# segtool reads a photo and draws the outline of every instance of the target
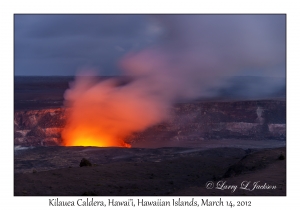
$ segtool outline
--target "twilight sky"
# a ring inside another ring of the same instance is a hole
[[[150,49],[170,55],[172,61],[184,60],[175,67],[194,69],[209,67],[214,62],[219,69],[226,64],[225,72],[232,67],[240,69],[233,71],[228,70],[229,75],[285,76],[286,25],[286,15],[280,15],[90,15],[21,15],[15,14],[14,19],[14,61],[15,75],[73,75],[79,70],[85,68],[94,68],[102,75],[120,75],[120,60],[130,54]],[[198,70],[193,70],[192,73]]]
[[[126,52],[140,49],[156,41],[159,34],[160,30],[153,22],[149,21],[149,17],[144,15],[15,15],[15,75],[72,75],[81,68],[89,67],[98,69],[103,75],[113,75],[118,74],[117,62]]]

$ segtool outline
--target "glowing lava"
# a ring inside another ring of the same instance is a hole
[[[131,145],[121,140],[114,140],[106,138],[96,137],[95,138],[91,137],[81,137],[81,135],[76,134],[79,132],[73,132],[71,136],[73,136],[74,137],[70,137],[64,140],[64,146],[86,146],[105,147],[125,147],[130,148],[131,146]],[[66,136],[66,135],[67,134],[63,135]]]
[[[96,77],[76,77],[76,80],[71,84],[69,89],[65,92],[66,120],[66,125],[62,132],[63,146],[86,146],[109,147],[131,147],[131,145],[123,141],[134,132],[142,131],[148,127],[156,124],[166,117],[168,112],[167,107],[161,98],[157,98],[155,94],[143,86],[138,82],[133,82],[124,86],[118,86],[117,79],[109,79],[101,82],[93,80]]]
[[[95,133],[91,132],[94,130],[87,128],[83,128],[71,129],[70,127],[66,127],[63,132],[62,134],[64,141],[64,146],[85,146],[106,147],[125,147],[129,148],[132,146],[129,144],[124,142],[121,138],[113,139],[113,135],[112,137],[105,136],[100,134],[96,132]]]
[[[99,139],[86,138],[82,138],[78,137],[80,138],[75,138],[74,141],[66,142],[65,141],[65,146],[86,146],[103,147],[125,147],[130,148],[131,146],[130,144],[123,142],[120,141],[119,143],[117,142],[110,141],[106,139],[103,139],[103,138],[99,140]]]

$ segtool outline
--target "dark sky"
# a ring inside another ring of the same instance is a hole
[[[209,59],[215,57],[225,59],[229,62],[235,59],[241,60],[241,71],[237,74],[244,75],[272,74],[281,76],[285,75],[285,15],[191,15],[53,15],[21,15],[15,14],[14,19],[14,65],[15,75],[73,75],[79,70],[86,68],[96,69],[102,75],[116,75],[120,74],[118,61],[128,53],[135,52],[155,46],[173,53],[179,52],[175,60],[182,57],[187,60],[195,56],[195,59],[190,62],[201,65],[205,62],[197,63],[197,54],[206,54]],[[249,57],[258,62],[269,62],[270,65],[258,65],[254,68],[266,68],[266,71],[252,71],[254,67],[246,64]],[[184,57],[180,54],[184,50]],[[184,66],[189,62],[183,62]]]
[[[141,49],[155,42],[160,32],[156,25],[150,21],[148,16],[142,15],[14,15],[15,49],[15,75],[72,75],[81,68],[95,68],[105,75],[113,75],[118,74],[118,67],[117,62],[126,52]]]

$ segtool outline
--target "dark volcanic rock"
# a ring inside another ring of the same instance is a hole
[[[85,192],[81,195],[84,196],[97,196],[97,194],[96,193],[91,191],[86,191],[88,192]]]
[[[286,102],[283,100],[261,100],[259,101],[239,101],[217,102],[203,102],[185,103],[177,104],[173,109],[173,114],[170,120],[152,127],[141,133],[134,134],[131,138],[132,141],[140,141],[141,139],[145,142],[155,138],[168,139],[175,142],[188,141],[196,141],[208,139],[222,139],[227,138],[260,140],[265,139],[285,140],[286,134]]]
[[[285,160],[285,156],[281,153],[278,158],[280,160]]]
[[[38,138],[42,138],[46,137],[46,135],[43,129],[42,129],[38,126],[34,128],[27,133],[27,136],[38,137]]]
[[[80,163],[80,167],[91,166],[92,166],[91,162],[88,160],[84,158],[83,158]]]
[[[142,132],[134,133],[125,140],[130,143],[148,141],[167,141],[174,142],[199,141],[207,139],[224,139],[228,138],[260,140],[264,139],[281,140],[285,140],[286,136],[286,102],[283,100],[262,100],[258,101],[240,101],[218,102],[200,102],[182,103],[175,105],[171,111],[170,119],[157,125],[153,126]],[[15,140],[15,145],[29,146],[46,145],[59,145],[62,141],[61,136],[61,132],[66,122],[66,116],[67,110],[62,108],[56,108],[54,109],[48,109],[24,111],[16,111],[14,116]]]
[[[59,145],[61,141],[61,132],[65,124],[65,109],[59,108],[49,109],[16,111],[14,117],[15,141],[15,145],[29,146],[48,145]]]
[[[275,148],[277,149],[267,150],[263,152],[261,151],[257,151],[246,155],[237,163],[229,167],[227,171],[223,176],[223,178],[226,178],[239,175],[243,173],[249,173],[250,171],[254,171],[259,170],[264,168],[271,163],[272,163],[278,160],[285,160],[280,158],[285,156],[283,155],[286,153],[285,148]],[[278,153],[279,155],[280,153],[279,157],[278,159]]]

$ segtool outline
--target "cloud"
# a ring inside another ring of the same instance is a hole
[[[245,70],[251,70],[253,75],[260,76],[273,76],[271,72],[280,72],[283,76],[285,72],[286,53],[285,42],[285,15],[162,15],[153,17],[165,28],[165,34],[164,41],[159,45],[150,49],[148,48],[131,54],[124,58],[121,65],[131,74],[142,74],[153,77],[163,90],[173,92],[174,98],[190,98],[212,96],[211,90],[219,86],[225,85],[224,80],[229,77],[245,74]]]
[[[157,38],[157,34],[153,33],[146,33],[151,24],[144,15],[15,15],[15,57],[15,74],[32,75],[32,74],[41,75],[49,75],[53,74],[62,75],[74,75],[77,70],[82,67],[87,65],[96,67],[102,70],[105,75],[109,75],[120,74],[117,68],[116,61],[128,51],[142,48],[154,42]],[[121,47],[125,51],[116,51],[115,46]]]

